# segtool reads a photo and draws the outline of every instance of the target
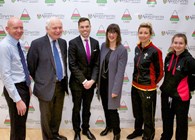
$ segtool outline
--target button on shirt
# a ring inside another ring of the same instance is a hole
[[[16,40],[9,35],[7,35],[0,43],[0,76],[3,83],[5,87],[8,92],[10,97],[12,98],[14,102],[19,102],[17,101],[21,100],[20,96],[15,86],[15,83],[25,82],[25,76],[22,64],[20,58],[17,46],[18,40]],[[26,54],[25,49],[23,44],[21,43],[21,46],[24,53],[25,58],[26,58]],[[23,41],[19,41],[21,42]]]

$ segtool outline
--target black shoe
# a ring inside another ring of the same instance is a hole
[[[55,135],[53,140],[66,140],[68,139],[64,136],[60,135],[56,135],[56,137]]]
[[[113,131],[112,130],[110,127],[106,127],[100,134],[100,136],[104,136],[108,134],[108,133]]]
[[[85,135],[89,138],[88,139],[92,140],[96,140],[95,136],[88,130],[87,131],[83,131],[83,135]]]
[[[75,133],[74,140],[81,140],[80,133]]]
[[[143,130],[135,130],[135,131],[127,136],[127,140],[137,138],[135,137],[142,136],[143,132]]]
[[[64,136],[60,135],[54,135],[54,136],[53,140],[66,140],[68,139]]]
[[[116,135],[115,134],[113,140],[120,140],[120,133]]]

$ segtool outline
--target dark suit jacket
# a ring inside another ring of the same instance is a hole
[[[28,67],[30,74],[35,82],[34,89],[33,91],[34,95],[41,99],[46,101],[50,101],[52,98],[54,94],[55,87],[56,81],[56,73],[55,64],[53,56],[51,47],[48,36],[47,35],[32,41],[31,46],[28,52],[27,57]],[[67,84],[68,86],[67,77],[67,45],[66,41],[62,39],[58,39],[58,42],[60,47],[63,60],[64,64],[65,73],[65,77],[61,82],[64,91],[68,91]]]
[[[68,52],[69,62],[69,67],[71,72],[70,81],[70,86],[71,90],[82,90],[83,88],[82,82],[86,79],[90,80],[91,79],[97,81],[99,69],[99,51],[100,53],[99,46],[99,42],[96,40],[90,37],[91,55],[90,64],[88,64],[86,53],[85,49],[80,36],[78,36],[69,42],[69,48]],[[94,89],[95,85],[95,83],[93,86]]]

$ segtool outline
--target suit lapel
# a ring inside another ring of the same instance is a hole
[[[82,51],[80,52],[85,56],[85,60],[87,64],[88,63],[87,59],[86,50],[85,52],[85,47],[80,36],[79,35],[78,42],[79,46],[80,48],[78,48]],[[82,46],[83,47],[81,47],[81,46]]]
[[[49,40],[48,36],[46,35],[44,43],[46,44],[45,47],[46,45],[46,50],[48,53],[48,55],[54,68],[56,69],[55,66],[55,64],[52,51],[51,47],[52,47]]]
[[[65,62],[64,61],[66,56],[65,56],[64,52],[64,48],[62,47],[64,47],[62,42],[59,38],[58,41],[61,53],[63,63],[64,69],[65,71]]]

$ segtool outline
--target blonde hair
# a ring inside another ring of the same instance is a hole
[[[153,33],[152,24],[149,22],[144,22],[142,23],[141,23],[138,29],[138,33],[141,27],[142,28],[148,28],[151,36]]]

